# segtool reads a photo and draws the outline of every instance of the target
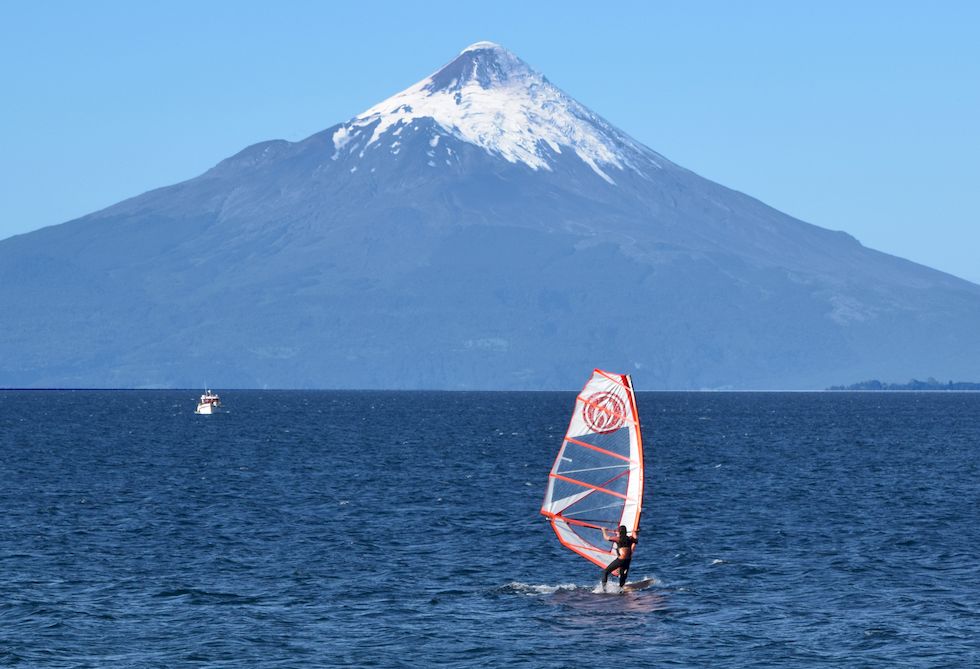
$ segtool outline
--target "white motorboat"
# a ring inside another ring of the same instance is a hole
[[[221,404],[219,396],[208,388],[201,396],[195,412],[196,414],[210,414],[217,413]]]

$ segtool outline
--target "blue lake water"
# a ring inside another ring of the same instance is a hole
[[[899,667],[980,666],[980,393],[639,393],[647,467],[643,528],[630,579],[657,578],[648,590],[621,594],[595,593],[600,570],[561,548],[539,511],[548,472],[572,411],[574,393],[223,392],[226,414],[194,416],[194,391],[0,391],[0,665],[31,667],[600,666],[748,667]]]

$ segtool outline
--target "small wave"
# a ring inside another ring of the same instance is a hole
[[[152,597],[161,598],[178,598],[185,599],[189,604],[198,605],[255,604],[260,602],[261,598],[257,596],[242,595],[237,593],[210,591],[194,588],[175,588],[154,593]]]
[[[548,595],[560,592],[586,592],[594,594],[621,594],[625,591],[611,581],[604,590],[601,582],[593,585],[582,585],[571,583],[553,585],[541,584],[537,585],[518,582],[511,582],[500,588],[500,592],[530,595]],[[635,591],[661,585],[661,581],[655,577],[650,577],[628,582],[626,586],[625,592],[631,591],[631,586],[641,586]]]
[[[609,582],[605,588],[600,583],[590,590],[593,594],[604,595],[619,595],[631,592],[636,592],[651,586],[647,585],[639,588],[630,587],[636,584],[633,582],[628,582],[625,588],[621,588],[617,583]]]
[[[543,585],[537,585],[518,582],[511,582],[501,588],[502,592],[507,592],[532,595],[537,594],[552,594],[562,591],[591,590],[593,586],[582,586],[575,584]]]
[[[721,559],[715,559],[711,561],[711,565],[724,564],[728,561]]]

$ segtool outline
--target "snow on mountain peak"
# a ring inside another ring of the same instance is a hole
[[[510,51],[492,42],[477,42],[464,49],[455,59],[430,76],[363,112],[337,130],[333,137],[336,160],[348,144],[362,156],[367,147],[379,141],[390,130],[398,134],[400,128],[419,118],[431,118],[449,135],[478,146],[513,163],[522,163],[533,169],[553,170],[555,157],[567,148],[607,182],[614,184],[608,168],[640,170],[639,161],[659,167],[654,155],[561,91]],[[373,125],[373,131],[367,142],[350,143]]]
[[[500,50],[507,51],[498,44],[490,41],[477,41],[464,49],[459,53],[462,54],[471,51],[482,50],[480,49]]]

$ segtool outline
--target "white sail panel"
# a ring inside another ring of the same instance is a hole
[[[616,558],[610,544],[602,535],[602,529],[615,533],[619,525],[625,525],[630,533],[639,525],[643,490],[643,457],[640,427],[631,379],[628,375],[617,375],[597,369],[577,398],[568,429],[550,474],[541,513],[550,519],[561,544],[603,568]]]

